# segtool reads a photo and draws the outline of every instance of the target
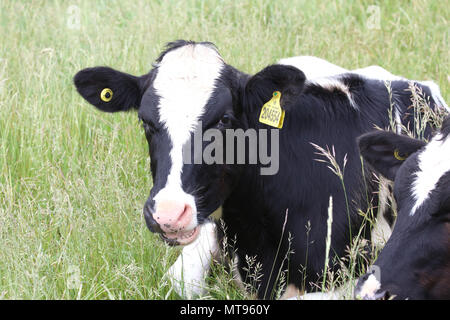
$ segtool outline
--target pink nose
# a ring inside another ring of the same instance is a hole
[[[190,205],[183,202],[173,201],[159,201],[156,206],[156,211],[153,215],[154,220],[158,223],[162,231],[170,233],[182,231],[191,223],[192,219],[192,209]]]

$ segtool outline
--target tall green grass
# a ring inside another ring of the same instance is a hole
[[[161,277],[177,256],[177,249],[168,248],[146,229],[141,212],[151,186],[146,140],[134,113],[104,114],[87,104],[76,92],[71,79],[80,68],[104,64],[136,75],[146,73],[166,42],[181,38],[214,42],[227,62],[250,74],[283,57],[298,55],[317,55],[349,69],[375,64],[412,79],[433,79],[440,85],[444,98],[448,98],[449,45],[448,40],[450,9],[443,1],[398,1],[374,2],[380,13],[380,24],[374,28],[367,22],[374,17],[366,1],[199,1],[16,1],[2,0],[0,4],[0,299],[103,299],[108,298],[151,299],[178,298]],[[217,266],[211,280],[210,298],[243,298],[242,293],[225,278],[228,273]]]

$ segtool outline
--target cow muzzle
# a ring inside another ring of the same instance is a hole
[[[144,216],[148,227],[150,231],[159,233],[162,239],[170,245],[187,245],[196,239],[199,233],[199,227],[194,215],[194,211],[191,205],[185,202],[169,200],[158,201],[154,213],[147,204],[144,208]]]

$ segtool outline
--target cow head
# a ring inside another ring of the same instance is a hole
[[[387,132],[380,131],[366,134],[359,138],[359,146],[364,159],[383,175],[394,181],[394,194],[398,208],[398,216],[392,235],[374,263],[373,271],[359,279],[355,293],[365,299],[375,299],[392,295],[399,299],[450,299],[450,127],[450,117],[444,121],[441,131],[428,143]]]
[[[278,65],[269,66],[254,76],[249,76],[226,64],[212,43],[198,43],[180,40],[169,44],[156,61],[152,70],[147,74],[137,77],[105,67],[90,68],[82,70],[75,75],[74,82],[79,93],[89,102],[101,110],[108,112],[124,111],[132,109],[136,109],[143,126],[149,147],[153,185],[143,211],[147,225],[151,231],[160,233],[163,239],[172,244],[188,244],[197,238],[199,225],[225,201],[238,181],[243,166],[219,162],[207,163],[193,159],[198,153],[192,143],[196,130],[205,131],[212,128],[224,133],[227,129],[240,129],[245,130],[255,125],[259,115],[256,111],[271,98],[273,91],[280,91],[282,95],[281,102],[283,106],[288,106],[290,100],[301,92],[305,78],[304,74],[294,67]],[[207,144],[203,143],[200,148],[200,153],[206,148]],[[189,149],[192,156],[185,156]]]

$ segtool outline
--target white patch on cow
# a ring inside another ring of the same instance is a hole
[[[330,292],[322,292],[306,293],[302,295],[289,298],[286,300],[340,300],[344,298],[336,294],[336,293],[332,291]]]
[[[303,71],[307,79],[326,77],[330,77],[346,73],[355,73],[363,76],[366,78],[378,80],[401,80],[405,78],[393,74],[381,67],[374,65],[362,68],[351,70],[346,69],[342,67],[320,58],[312,56],[295,56],[297,57],[284,58],[278,61],[278,64],[293,66]]]
[[[391,73],[383,68],[379,66],[372,65],[364,68],[361,68],[353,70],[350,72],[358,74],[370,79],[379,80],[387,80],[391,81],[396,80],[405,80],[405,78],[395,75]]]
[[[351,105],[356,109],[358,108],[356,104],[354,102],[350,91],[347,85],[346,85],[337,77],[323,77],[319,78],[315,78],[308,81],[307,82],[321,87],[330,91],[338,90],[344,93],[347,97]]]
[[[305,293],[301,294],[297,289],[297,295],[292,295],[292,293],[296,293],[295,292],[296,287],[286,288],[291,290],[291,294],[291,296],[284,297],[288,300],[345,300],[350,299],[353,295],[353,290],[356,284],[356,280],[351,280],[344,283],[338,288],[333,288],[326,292],[321,292]]]
[[[183,144],[190,138],[190,134],[194,131],[209,99],[215,88],[215,83],[219,76],[224,63],[218,52],[211,46],[203,44],[189,44],[168,52],[157,66],[158,72],[153,84],[156,92],[160,98],[158,108],[160,120],[167,130],[172,144],[170,156],[172,162],[166,185],[155,197],[156,204],[164,195],[164,199],[177,199],[181,197],[189,199],[196,218],[196,208],[192,196],[186,194],[182,189],[181,175],[183,164]],[[198,223],[194,220],[191,227],[195,227]]]
[[[337,78],[334,76],[349,72],[348,70],[333,64],[323,59],[312,56],[296,56],[298,57],[285,58],[278,61],[278,64],[293,66],[304,72],[306,79],[306,85],[311,84],[320,86],[328,90],[332,91],[336,89],[344,92],[347,96],[351,104],[355,107],[355,105],[353,101],[348,87]]]
[[[297,56],[295,57],[285,58],[278,61],[278,64],[284,65],[288,65],[293,66],[303,71],[307,79],[332,76],[344,73],[349,72],[349,71],[341,67],[331,63],[323,59],[317,57],[311,56]]]
[[[307,79],[310,79],[326,77],[331,77],[346,73],[355,73],[369,79],[385,81],[402,80],[408,80],[405,78],[391,73],[382,67],[374,65],[362,68],[351,70],[346,69],[342,67],[320,58],[312,56],[294,56],[296,57],[283,58],[276,63],[283,65],[291,65],[303,71]],[[450,111],[450,109],[445,102],[441,94],[439,86],[434,81],[415,81],[430,88],[431,94],[433,98],[439,106],[444,108]]]
[[[295,56],[297,57],[283,58],[276,63],[283,65],[291,65],[303,71],[307,79],[306,83],[310,82],[315,83],[329,89],[337,89],[342,91],[348,96],[351,103],[355,107],[352,98],[348,89],[345,85],[336,78],[336,76],[347,73],[354,73],[363,76],[364,78],[383,81],[406,80],[408,79],[391,73],[382,67],[374,65],[362,68],[351,70],[346,69],[320,58],[312,56]],[[450,111],[442,96],[438,85],[432,81],[414,81],[426,86],[429,87],[433,99],[437,104],[437,105]],[[400,114],[395,114],[395,119],[398,125],[400,119]],[[402,129],[397,125],[397,126],[397,131]]]
[[[175,262],[169,269],[165,275],[171,283],[176,293],[182,297],[190,299],[204,295],[206,291],[206,277],[210,269],[211,260],[216,257],[219,251],[218,241],[216,233],[216,226],[214,222],[209,222],[202,225],[199,236],[191,244],[184,246],[182,252]]]
[[[375,223],[371,231],[371,238],[374,245],[380,247],[384,246],[392,233],[392,229],[385,217],[385,213],[390,210],[389,205],[389,201],[394,205],[391,192],[390,192],[389,187],[392,183],[387,179],[381,176],[379,178],[378,206],[378,213],[376,218]]]
[[[441,94],[439,86],[434,82],[432,81],[420,81],[418,82],[426,86],[430,89],[431,93],[431,95],[433,99],[439,107],[446,109],[446,111],[450,111],[450,109],[444,100]]]
[[[371,274],[370,274],[367,279],[362,285],[358,294],[359,298],[374,298],[376,293],[380,289],[381,285],[379,281],[377,279],[375,275]]]
[[[450,139],[441,140],[443,135],[437,134],[425,147],[423,151],[418,156],[418,170],[415,174],[414,180],[412,184],[412,190],[413,196],[416,201],[410,213],[411,217],[421,205],[426,201],[430,194],[435,188],[438,181],[446,172],[450,171]]]

